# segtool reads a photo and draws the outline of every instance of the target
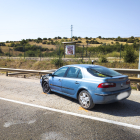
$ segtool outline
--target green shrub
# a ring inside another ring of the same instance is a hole
[[[54,39],[57,39],[57,37],[54,37]]]
[[[124,59],[125,62],[130,63],[134,63],[136,60],[138,56],[136,55],[135,50],[133,46],[128,45],[126,46],[125,47],[125,51],[123,55]]]
[[[46,44],[46,41],[43,41],[42,44]]]
[[[64,62],[61,57],[60,59],[58,58],[59,59],[56,58],[54,59],[52,59],[51,62],[53,64],[57,67],[60,67],[64,65]]]
[[[11,54],[7,52],[7,53],[4,54],[7,56],[11,56],[9,57],[13,56]]]
[[[23,39],[20,43],[21,45],[25,45],[29,42],[28,41]]]
[[[42,38],[38,37],[38,39],[36,40],[41,40],[42,42]]]
[[[3,53],[1,49],[0,47],[0,53]]]
[[[33,40],[31,39],[26,39],[27,42],[31,42]]]
[[[27,51],[26,52],[26,56],[29,57],[35,57],[36,56],[36,52],[31,50]]]
[[[55,49],[51,48],[50,51],[53,51]]]
[[[12,42],[11,44],[10,42],[10,47],[15,47],[16,46],[14,42]]]
[[[88,43],[93,44],[101,44],[99,42],[93,39],[94,40],[88,41]]]
[[[60,35],[59,37],[58,35],[58,39],[61,39]]]
[[[127,43],[134,43],[135,40],[131,38],[132,39],[127,40]]]
[[[78,43],[82,43],[82,41],[78,41]]]
[[[100,36],[96,37],[101,39],[103,37]]]
[[[108,62],[106,57],[104,55],[100,56],[99,61],[99,62],[104,63]]]
[[[23,56],[21,53],[18,55],[19,57]]]
[[[6,46],[4,42],[0,42],[0,46]]]

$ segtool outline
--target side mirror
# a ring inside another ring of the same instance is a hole
[[[49,76],[53,76],[51,72],[49,75]]]

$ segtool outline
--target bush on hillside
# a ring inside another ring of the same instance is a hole
[[[134,43],[135,40],[130,38],[131,39],[127,40],[127,43]]]
[[[82,41],[78,41],[77,43],[82,43]]]
[[[88,41],[88,43],[93,44],[101,44],[99,42],[93,39],[94,40]]]
[[[38,37],[37,40],[42,40],[42,38]]]
[[[55,58],[57,59],[52,59],[51,62],[53,64],[57,67],[60,67],[64,65],[64,62],[61,57],[60,59]]]
[[[104,55],[100,56],[99,61],[99,62],[104,63],[108,62],[106,57]]]
[[[43,41],[42,44],[46,44],[46,41]]]
[[[0,46],[6,46],[4,42],[0,42]]]
[[[3,53],[1,49],[0,47],[0,53]]]
[[[58,35],[58,39],[61,39],[60,35],[59,37]]]
[[[124,61],[128,63],[134,63],[136,60],[138,56],[136,55],[135,50],[133,46],[128,45],[126,46],[125,47],[125,51],[123,57],[124,57]]]
[[[22,39],[24,40],[20,41],[21,46],[22,45],[26,45],[28,42],[29,41]]]
[[[15,47],[16,45],[14,42],[10,43],[9,47],[10,46],[11,47]]]
[[[63,39],[67,39],[67,37],[63,37]]]

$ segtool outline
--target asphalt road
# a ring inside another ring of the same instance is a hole
[[[48,109],[37,108],[33,106],[25,105],[18,104],[10,101],[5,101],[0,99],[0,140],[56,140],[74,140],[82,140],[89,139],[87,140],[114,139],[118,139],[131,140],[140,139],[140,129],[137,129],[120,125],[113,124],[85,118],[47,110]],[[39,105],[46,107],[50,107],[55,109],[59,109],[70,112],[77,113],[83,115],[102,118],[103,119],[107,119],[113,121],[140,126],[140,92],[132,91],[132,95],[126,100],[117,103],[105,105],[96,105],[95,108],[90,111],[84,110],[80,107],[77,101],[58,94],[43,94],[42,90],[39,83],[39,79],[28,79],[18,78],[12,77],[0,76],[0,98],[10,99],[21,102]]]
[[[98,121],[82,118],[55,112],[36,108],[9,102],[5,101],[0,101],[0,139],[3,140],[86,140],[95,140],[100,140],[104,139],[105,140],[109,139],[118,140],[122,139],[126,140],[136,140],[140,139],[140,131],[135,129],[128,128],[116,125],[106,123]]]

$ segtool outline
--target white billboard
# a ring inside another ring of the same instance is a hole
[[[75,45],[66,45],[65,52],[66,55],[74,55],[75,53]]]

